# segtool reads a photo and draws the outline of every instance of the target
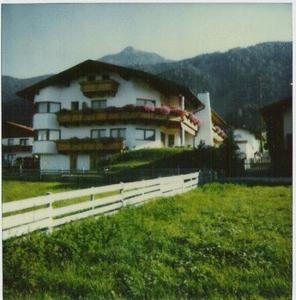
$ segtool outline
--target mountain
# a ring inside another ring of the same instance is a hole
[[[245,48],[235,48],[223,53],[219,52],[208,54],[199,55],[195,57],[179,61],[169,61],[156,54],[137,50],[129,46],[118,54],[105,56],[100,59],[102,61],[139,69],[156,74],[161,77],[175,81],[188,87],[195,93],[206,91],[210,92],[212,106],[228,123],[238,127],[246,128],[256,133],[260,131],[261,121],[259,110],[262,106],[292,95],[292,52],[292,42],[268,42]],[[2,88],[3,118],[28,123],[32,114],[32,110],[30,104],[16,96],[15,92],[48,76],[44,76],[26,79],[18,79],[2,75]]]
[[[32,126],[33,104],[28,101],[18,97],[15,93],[20,90],[50,76],[51,75],[46,75],[30,78],[24,79],[20,79],[8,76],[2,76],[2,121],[14,121],[25,125]]]
[[[141,50],[137,50],[130,46],[124,49],[120,52],[116,54],[103,56],[102,58],[98,59],[100,61],[112,64],[124,66],[129,67],[131,67],[135,65],[142,66],[140,65],[145,65],[161,63],[167,63],[172,61],[167,59],[166,59],[155,53],[142,51]]]
[[[161,77],[175,81],[188,87],[195,93],[202,91],[209,91],[213,108],[229,123],[237,127],[241,127],[246,128],[256,133],[260,130],[261,119],[259,109],[263,106],[292,95],[292,42],[268,42],[245,48],[235,48],[223,53],[218,52],[210,54],[201,55],[188,59],[175,62],[141,66],[134,67],[159,75]]]

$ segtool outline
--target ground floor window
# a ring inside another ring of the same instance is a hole
[[[115,138],[120,138],[125,139],[126,137],[126,129],[124,128],[114,128],[110,130],[110,137]]]
[[[137,128],[136,131],[136,139],[138,140],[142,140],[155,141],[155,130],[153,129],[143,129]]]
[[[161,132],[161,141],[164,146],[165,146],[166,138],[166,134],[163,132]]]
[[[175,143],[175,135],[171,134],[169,134],[168,137],[168,145],[169,147],[173,147]]]
[[[98,154],[91,154],[90,157],[90,170],[94,171],[98,169],[98,166],[101,159],[101,156]]]
[[[71,171],[75,171],[77,168],[77,154],[71,154],[70,157],[70,169]]]

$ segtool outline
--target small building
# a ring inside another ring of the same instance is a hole
[[[14,166],[18,160],[29,158],[32,158],[32,148],[34,137],[34,133],[32,128],[24,125],[13,122],[6,121],[8,122],[4,122],[2,129],[2,158],[3,166]]]
[[[198,93],[198,98],[204,105],[203,109],[196,112],[196,117],[200,120],[201,124],[199,131],[196,137],[196,141],[195,146],[197,147],[201,142],[208,146],[212,146],[219,147],[223,142],[226,136],[225,131],[228,127],[227,123],[223,120],[221,116],[211,108],[210,97],[209,92]]]
[[[203,104],[188,88],[145,72],[91,60],[82,63],[24,89],[16,94],[35,104],[36,111],[33,117],[33,127],[35,134],[35,140],[33,144],[33,154],[40,156],[40,169],[44,171],[49,170],[96,170],[99,160],[104,156],[127,149],[153,148],[183,146],[195,146],[201,125],[196,113],[204,108]]]
[[[245,129],[240,128],[236,128],[233,133],[234,139],[237,144],[238,145],[240,154],[245,158],[246,168],[250,167],[250,164],[259,160],[260,160],[260,140],[257,139],[255,135],[249,131]]]
[[[267,129],[267,143],[271,160],[272,172],[273,176],[292,176],[292,97],[288,97],[279,101],[266,106],[261,109],[261,114],[265,122]]]

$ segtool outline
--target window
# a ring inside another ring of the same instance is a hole
[[[38,103],[38,113],[47,113],[48,111],[48,103],[46,102],[42,103]]]
[[[49,138],[47,139],[52,140],[59,140],[60,138],[60,131],[58,130],[49,130],[48,133]]]
[[[103,100],[93,100],[91,103],[92,108],[95,109],[103,109],[107,107],[107,100],[105,99]]]
[[[166,139],[166,134],[163,132],[161,132],[161,141],[163,145],[165,145]]]
[[[93,129],[95,130],[91,130],[91,138],[94,139],[98,139],[106,137],[106,129]]]
[[[125,139],[126,133],[126,129],[124,128],[114,128],[116,129],[111,129],[110,132],[110,136],[113,138],[121,138]]]
[[[20,139],[20,145],[22,145],[27,146],[29,143],[29,139],[27,138],[24,138]]]
[[[37,130],[36,133],[37,131],[36,139],[39,141],[48,141],[59,140],[60,138],[60,130],[42,129],[44,130]]]
[[[7,162],[12,163],[15,157],[15,154],[7,154],[6,158]]]
[[[57,102],[42,102],[37,104],[37,112],[40,113],[55,113],[61,110],[61,104]]]
[[[98,165],[101,159],[101,156],[97,154],[94,154],[90,155],[90,170],[94,170],[93,171],[98,169]]]
[[[79,111],[79,102],[75,101],[73,102],[71,102],[71,110],[74,111]]]
[[[137,98],[136,101],[137,106],[155,106],[156,104],[156,100],[148,99]]]
[[[168,137],[168,146],[170,147],[174,146],[175,140],[175,136],[173,134],[169,134]]]
[[[142,140],[155,141],[155,130],[153,129],[141,129],[137,128],[136,131],[136,139],[138,140]]]
[[[9,137],[8,142],[9,147],[10,145],[14,145],[14,139],[10,138]]]

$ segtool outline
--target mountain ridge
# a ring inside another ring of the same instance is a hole
[[[215,52],[208,54],[203,54],[179,61],[170,61],[154,53],[137,50],[131,47],[127,47],[117,54],[104,56],[100,58],[120,65],[141,70],[152,73],[166,79],[172,80],[189,88],[196,94],[202,91],[209,91],[213,108],[229,123],[237,127],[246,128],[257,133],[261,124],[259,110],[262,106],[292,95],[292,89],[290,84],[292,80],[292,42],[266,42],[244,48],[234,48],[224,52]],[[5,118],[9,117],[16,122],[20,114],[17,111],[23,111],[21,101],[25,101],[15,95],[16,91],[21,89],[49,76],[45,75],[32,78],[18,79],[8,76],[2,76],[2,104]],[[152,59],[148,59],[146,55],[152,55]],[[134,60],[132,56],[132,52],[136,55]],[[24,123],[29,125],[29,120]],[[155,54],[158,58],[155,61]]]

